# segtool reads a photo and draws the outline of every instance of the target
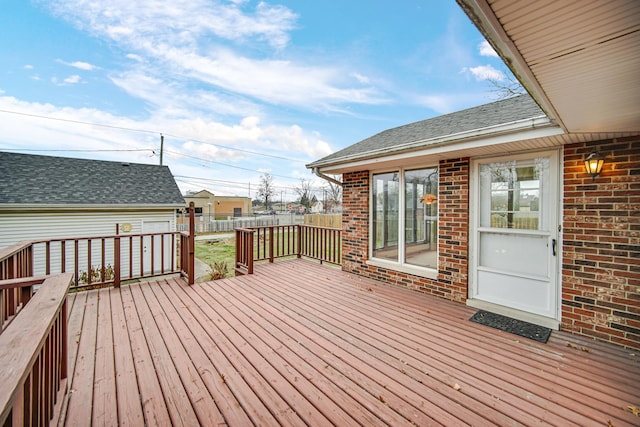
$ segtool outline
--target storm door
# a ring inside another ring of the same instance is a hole
[[[476,161],[474,165],[475,191],[472,212],[474,222],[471,298],[546,317],[558,319],[558,262],[559,258],[558,231],[559,194],[558,185],[558,152],[548,152],[534,155]]]

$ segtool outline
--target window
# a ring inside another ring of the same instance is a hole
[[[437,268],[437,246],[438,224],[437,220],[438,184],[438,168],[428,168],[424,169],[404,170],[372,175],[372,258],[395,262],[399,264],[433,269]]]
[[[481,191],[485,196],[481,200],[481,227],[535,230],[546,230],[545,218],[541,218],[541,200],[540,196],[543,184],[542,171],[549,169],[549,161],[545,157],[527,162],[511,162],[483,164],[480,169],[480,178]]]

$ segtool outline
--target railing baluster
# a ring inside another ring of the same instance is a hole
[[[50,240],[45,243],[45,275],[49,275],[50,273],[50,260],[51,256],[50,249]]]
[[[91,245],[91,239],[88,239],[87,242],[87,284],[91,284],[92,282],[92,277],[93,273],[92,268]]]
[[[64,273],[66,272],[66,242],[65,240],[61,240],[61,272]]]
[[[106,283],[106,262],[105,257],[106,247],[105,238],[101,238],[101,264],[100,275],[101,277],[100,281],[104,283],[105,281]]]
[[[164,259],[165,241],[165,234],[161,234],[163,235],[160,235],[161,241],[161,274],[164,274],[165,268],[164,263],[165,263]]]
[[[271,226],[268,228],[269,232],[269,262],[272,263],[274,262],[274,228],[275,227]]]
[[[75,285],[78,286],[79,280],[79,276],[78,278],[79,272],[79,243],[78,239],[74,239],[74,269]]]
[[[120,236],[116,235],[114,238],[114,287],[119,289],[121,282],[121,249]]]
[[[140,235],[140,271],[139,273],[140,277],[144,277],[144,237]]]
[[[129,239],[129,276],[127,277],[132,278],[133,276],[133,236],[130,236]]]

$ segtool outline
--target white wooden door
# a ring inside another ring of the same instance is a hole
[[[171,264],[171,240],[169,235],[157,235],[153,236],[145,236],[143,239],[143,266],[144,274],[161,274],[163,263],[164,260],[164,271],[170,270]],[[142,233],[158,233],[170,231],[170,221],[144,221],[142,227]]]
[[[559,258],[558,225],[559,206],[558,165],[558,153],[554,151],[516,157],[487,159],[475,161],[473,167],[474,178],[473,241],[472,282],[470,288],[470,298],[546,317],[559,320],[558,262]]]

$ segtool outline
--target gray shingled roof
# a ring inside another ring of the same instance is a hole
[[[168,167],[163,166],[82,159],[0,152],[0,204],[62,205],[184,205],[184,200]]]
[[[544,116],[546,115],[529,95],[522,95],[432,118],[386,130],[343,149],[310,164],[306,167],[323,166],[336,164],[346,160],[355,160],[370,157],[378,151],[381,156],[390,152],[409,148],[414,149],[420,146],[419,141],[425,141],[424,145],[428,144],[428,140],[436,138],[443,138],[464,132],[482,129],[521,120]]]

